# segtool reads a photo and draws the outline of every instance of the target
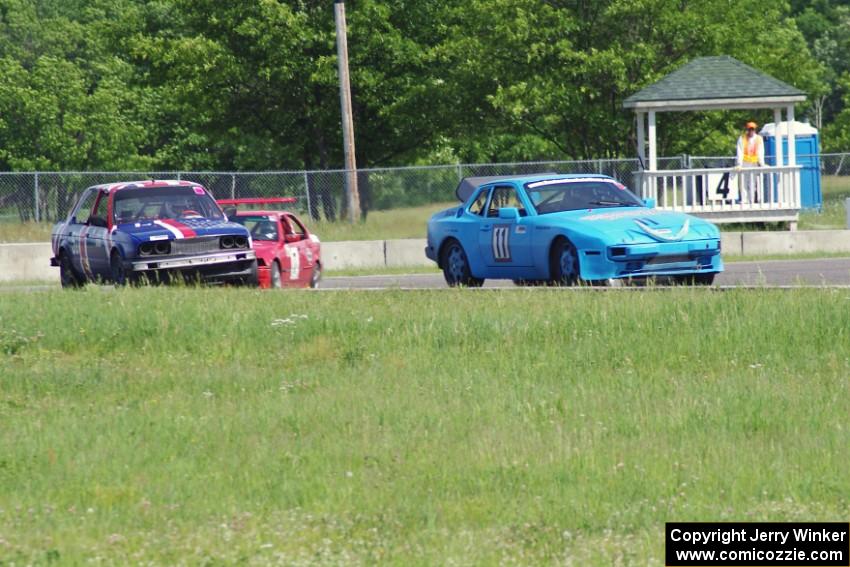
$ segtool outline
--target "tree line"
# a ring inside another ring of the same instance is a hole
[[[728,54],[807,92],[810,100],[797,111],[821,128],[823,150],[850,150],[850,1],[837,0],[347,0],[349,46],[358,167],[410,164],[634,157],[635,117],[621,107],[623,99],[697,56]],[[321,0],[0,0],[0,170],[260,170],[339,168],[343,164],[332,1]],[[667,113],[660,118],[660,154],[727,155],[744,119],[772,120],[771,113]]]

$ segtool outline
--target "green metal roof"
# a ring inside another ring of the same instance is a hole
[[[668,105],[670,110],[707,108],[754,108],[786,103],[805,101],[805,93],[796,88],[763,73],[729,56],[713,56],[696,58],[663,78],[625,99],[624,108],[663,108]]]

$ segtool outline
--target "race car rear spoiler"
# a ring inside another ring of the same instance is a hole
[[[519,174],[515,175],[485,176],[479,177],[469,177],[463,178],[456,189],[455,194],[459,201],[465,203],[479,187],[495,181],[510,179],[515,179],[519,177],[527,177],[527,175]],[[541,173],[535,175],[554,175],[554,173]]]
[[[277,198],[252,198],[230,199],[218,199],[217,202],[220,205],[229,205],[233,206],[244,205],[252,205],[275,204],[292,203],[296,202],[296,197],[279,197]]]

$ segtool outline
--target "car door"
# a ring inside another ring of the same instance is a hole
[[[302,285],[306,278],[309,278],[309,273],[305,274],[307,272],[303,250],[303,239],[304,235],[297,232],[300,227],[294,223],[289,215],[282,213],[280,218],[284,241],[282,259],[282,285],[290,287],[298,287]]]
[[[86,247],[87,243],[86,236],[89,227],[88,222],[98,195],[97,188],[89,188],[83,194],[70,216],[67,228],[67,248],[70,254],[72,265],[77,272],[85,275],[86,279],[94,279],[94,275],[89,265]]]
[[[525,220],[527,214],[526,209],[517,192],[516,188],[511,185],[496,185],[492,189],[485,213],[479,228],[479,252],[489,267],[516,267],[532,265],[531,248],[531,232]],[[517,209],[519,218],[499,218],[499,209],[508,207]]]
[[[298,255],[301,268],[301,276],[298,281],[307,286],[311,280],[316,260],[310,240],[309,233],[303,224],[297,216],[291,213],[286,213],[285,216],[298,240],[295,244],[298,251]]]
[[[108,217],[108,208],[109,192],[104,189],[97,192],[97,199],[93,211],[87,222],[87,229],[85,234],[86,242],[85,249],[91,271],[95,277],[107,278],[111,277]]]

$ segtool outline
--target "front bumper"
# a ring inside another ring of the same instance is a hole
[[[587,280],[695,274],[723,272],[723,265],[719,238],[693,241],[655,243],[651,244],[626,244],[610,246],[603,251],[584,250],[580,259],[582,278]]]
[[[437,256],[437,253],[433,246],[429,244],[424,249],[426,257],[431,260],[435,262],[439,263]]]
[[[129,269],[134,272],[144,272],[154,270],[170,270],[193,269],[209,266],[239,262],[247,260],[254,260],[256,256],[254,250],[243,250],[239,251],[226,251],[207,254],[177,257],[173,258],[165,257],[153,257],[143,260],[134,260],[130,262]]]
[[[226,251],[197,255],[170,258],[166,256],[147,258],[143,260],[133,260],[125,264],[126,269],[136,277],[148,275],[157,280],[167,281],[169,277],[165,274],[181,274],[186,280],[212,282],[225,282],[233,280],[242,280],[251,276],[254,272],[256,264],[256,257],[255,250]]]

